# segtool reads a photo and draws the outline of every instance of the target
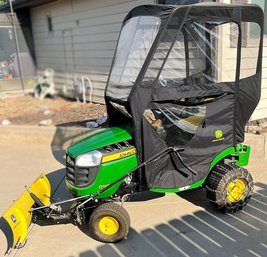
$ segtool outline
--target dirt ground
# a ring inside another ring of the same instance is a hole
[[[64,126],[84,126],[87,121],[96,119],[100,116],[106,115],[106,109],[105,105],[99,104],[89,104],[91,103],[84,104],[62,98],[50,99],[48,98],[43,100],[35,99],[32,95],[4,94],[0,96],[0,124],[7,123],[14,125],[38,125],[42,121],[47,126],[55,126],[59,125]]]
[[[54,99],[48,98],[42,100],[36,99],[30,94],[25,96],[21,94],[11,93],[2,93],[0,96],[0,125],[3,125],[3,121],[11,124],[9,125],[40,125],[40,121],[44,123],[43,126],[80,126],[85,127],[86,122],[94,120],[101,116],[106,116],[106,106],[102,104],[79,103],[74,100],[59,98]],[[249,126],[256,126],[267,122],[267,118],[257,121],[249,122]],[[266,126],[261,129],[261,133],[267,133],[267,128]]]

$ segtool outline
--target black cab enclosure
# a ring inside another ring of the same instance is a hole
[[[201,4],[186,6],[145,5],[134,8],[127,16],[124,21],[106,89],[105,96],[109,118],[110,126],[118,126],[123,123],[132,123],[134,130],[134,141],[137,149],[138,161],[141,163],[162,150],[169,147],[177,147],[184,150],[180,153],[181,160],[174,154],[169,154],[147,166],[139,172],[138,178],[143,186],[150,188],[161,188],[172,189],[195,183],[208,176],[211,163],[216,156],[226,149],[244,141],[244,127],[250,118],[260,99],[263,32],[263,13],[259,6],[253,5],[231,5],[215,3]]]

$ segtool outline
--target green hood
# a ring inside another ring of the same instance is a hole
[[[109,128],[107,129],[101,130],[88,137],[77,142],[71,146],[67,149],[67,154],[71,156],[73,158],[75,158],[80,155],[93,150],[119,142],[127,140],[129,140],[132,138],[130,134],[125,130],[120,128],[114,127],[113,128]]]

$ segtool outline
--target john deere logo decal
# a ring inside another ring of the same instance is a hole
[[[215,138],[217,138],[211,141],[214,142],[222,141],[226,138],[223,137],[223,131],[221,130],[216,130],[215,133]]]
[[[111,155],[103,156],[102,161],[102,163],[104,163],[120,159],[128,157],[135,154],[137,149],[133,148],[132,149],[117,153]]]

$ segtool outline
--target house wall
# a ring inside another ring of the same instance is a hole
[[[253,114],[251,120],[261,119],[267,117],[267,35],[265,35],[264,38],[263,59],[262,62],[262,83],[261,100]],[[242,59],[241,60],[241,77],[249,76],[255,74],[256,60],[255,55],[256,57],[258,49],[255,46],[256,42],[248,42],[246,47],[242,47],[241,52]],[[221,64],[223,68],[226,71],[224,76],[228,76],[229,74],[233,74],[236,63],[235,54],[236,53],[235,49],[226,43],[221,46]],[[225,28],[223,35],[225,37],[229,37],[229,29]],[[220,2],[231,3],[231,0],[224,0]],[[251,3],[252,0],[248,0],[247,3]],[[227,41],[230,43],[230,40]],[[239,1],[242,2],[244,1]],[[249,31],[248,32],[249,35]]]
[[[73,0],[60,0],[52,3],[31,9],[31,14],[33,34],[38,69],[40,73],[47,68],[52,68],[55,72],[55,81],[57,89],[68,96],[72,97],[74,93],[73,86],[76,80],[81,78],[82,75],[86,75],[91,81],[93,86],[92,101],[104,103],[104,90],[122,22],[128,11],[136,6],[146,3],[154,3],[154,0]],[[49,33],[47,18],[49,15],[52,20],[53,31]],[[87,97],[90,95],[87,90]]]
[[[72,97],[74,96],[73,87],[75,81],[85,74],[92,82],[93,88],[92,101],[103,103],[104,89],[112,60],[122,21],[129,10],[138,5],[157,2],[154,0],[65,0],[60,0],[55,2],[31,9],[31,15],[36,56],[37,65],[40,72],[47,68],[51,68],[55,70],[55,81],[57,89],[63,94]],[[251,119],[260,119],[267,116],[267,37],[266,35],[263,54],[263,64],[262,93],[261,100]],[[232,74],[235,66],[235,50],[228,44],[221,44],[221,55],[218,60],[226,75]],[[243,48],[243,58],[249,60],[249,65],[252,65],[255,60],[251,59],[251,53],[256,50],[252,47],[248,48]],[[47,16],[52,17],[53,32],[48,32]],[[231,3],[231,0],[222,0],[219,2]]]

